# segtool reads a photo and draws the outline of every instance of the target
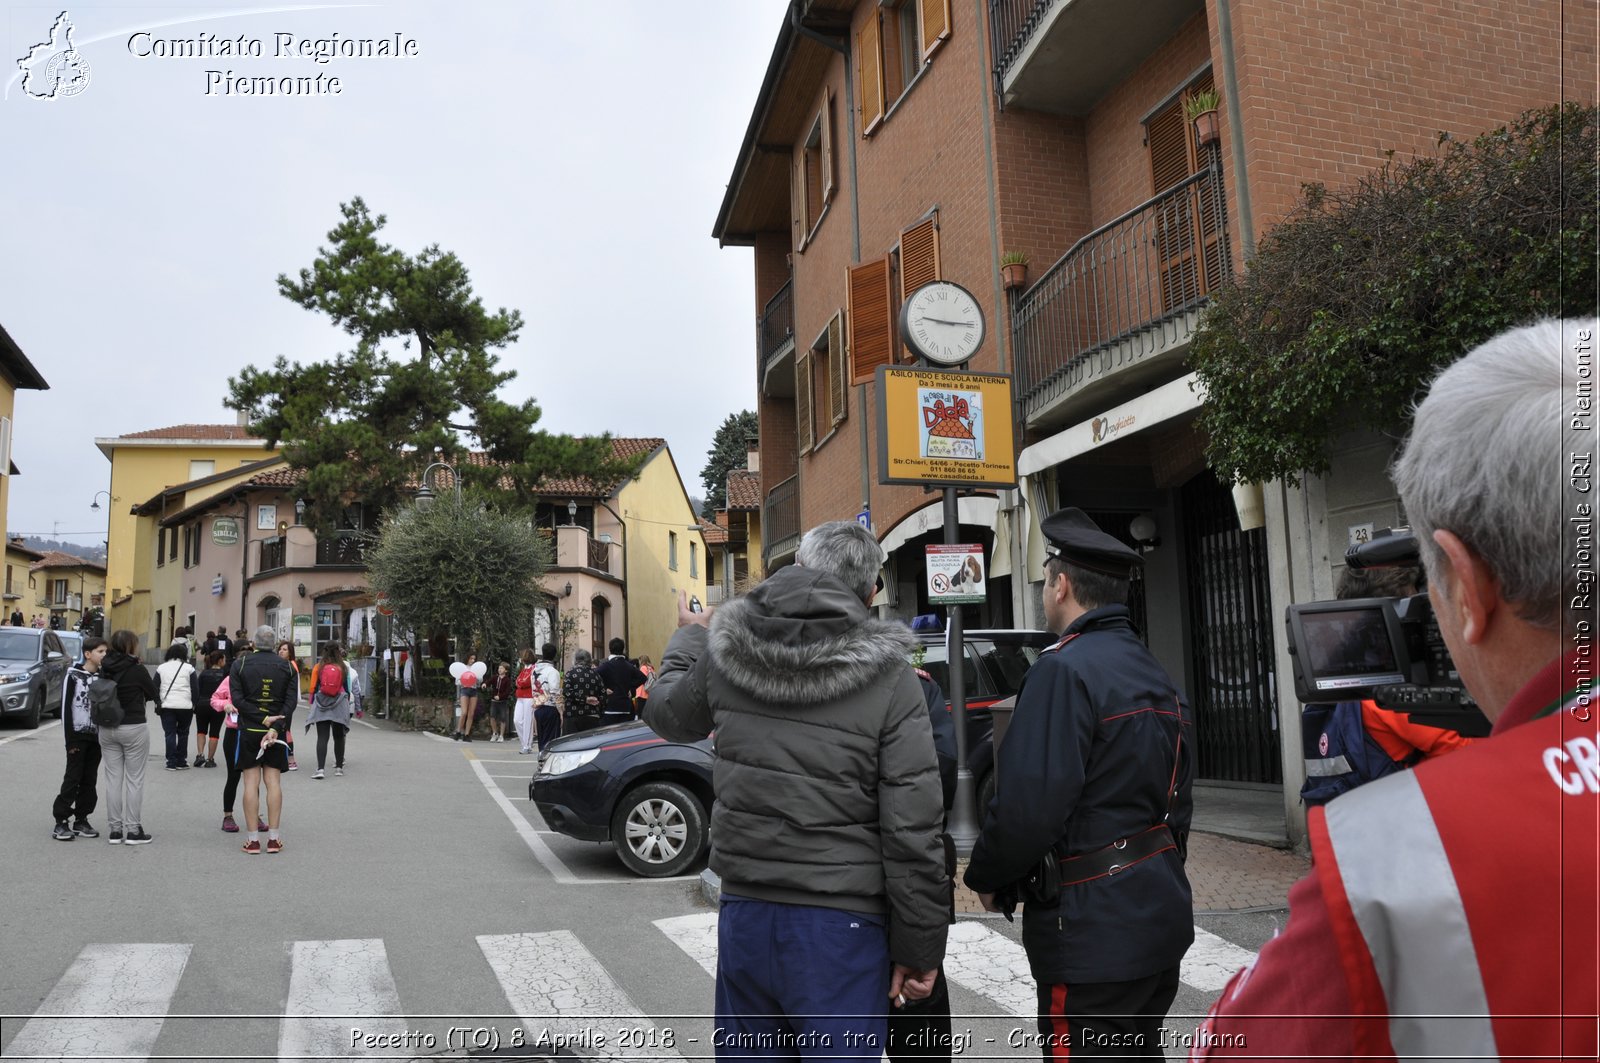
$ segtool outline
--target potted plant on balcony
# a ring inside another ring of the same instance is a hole
[[[1184,112],[1187,119],[1194,124],[1198,146],[1205,147],[1215,144],[1220,140],[1220,122],[1218,112],[1221,96],[1213,89],[1206,89],[1191,96],[1184,102]]]
[[[1025,253],[1014,251],[1003,253],[1000,259],[1000,263],[1004,287],[1008,290],[1019,289],[1026,286],[1027,280],[1028,257]]]

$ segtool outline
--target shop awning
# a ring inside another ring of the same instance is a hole
[[[1157,425],[1198,408],[1204,402],[1204,388],[1194,372],[1059,432],[1024,449],[1018,456],[1017,469],[1020,476],[1031,476],[1085,454],[1114,440]]]

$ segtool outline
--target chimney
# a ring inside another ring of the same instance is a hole
[[[249,417],[248,411],[241,410],[236,413],[236,424],[241,427],[248,427],[250,418]]]
[[[747,443],[747,470],[751,472],[759,473],[760,469],[760,458],[759,443],[756,441],[751,441]]]

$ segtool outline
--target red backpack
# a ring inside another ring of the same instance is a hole
[[[336,665],[323,664],[320,670],[318,682],[318,688],[321,693],[329,697],[336,697],[344,691],[344,671],[342,666]]]

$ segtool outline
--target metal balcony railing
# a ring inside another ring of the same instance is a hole
[[[286,541],[281,538],[272,538],[259,541],[258,566],[258,573],[276,569],[280,569],[286,567]]]
[[[792,278],[782,286],[767,303],[763,310],[759,324],[758,375],[764,370],[768,357],[780,350],[786,342],[792,341],[794,330]]]
[[[997,93],[1011,67],[1021,54],[1045,15],[1056,0],[989,0],[989,15],[991,42],[996,61],[994,73]]]
[[[767,494],[762,523],[765,544],[769,547],[799,535],[799,516],[797,486],[797,478],[792,476],[777,485]]]
[[[1211,165],[1080,239],[1016,300],[1012,313],[1019,395],[1024,401],[1098,352],[1144,336],[1152,339],[1158,325],[1203,306],[1210,291],[1231,276],[1232,262],[1228,247],[1224,191],[1220,166],[1213,149]]]
[[[320,566],[364,566],[365,539],[358,533],[341,533],[330,537],[318,539],[316,544],[315,565]]]

